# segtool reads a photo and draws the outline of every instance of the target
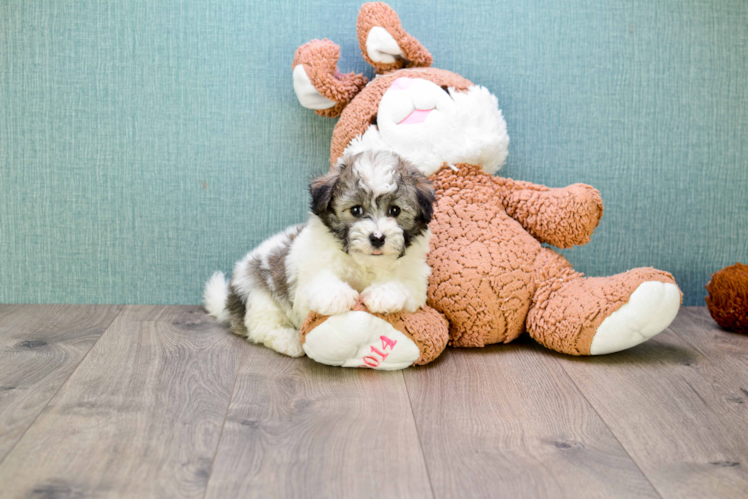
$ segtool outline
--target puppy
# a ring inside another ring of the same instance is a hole
[[[220,321],[228,321],[233,332],[284,354],[295,357],[304,355],[298,330],[310,310],[326,315],[340,314],[350,310],[360,298],[371,312],[384,313],[416,310],[425,304],[430,269],[426,261],[430,235],[428,225],[432,217],[435,195],[430,183],[416,168],[391,152],[364,152],[344,157],[330,173],[311,182],[311,213],[307,223],[293,226],[265,241],[236,264],[230,282],[226,282],[223,273],[217,271],[206,285],[204,299],[206,310]]]

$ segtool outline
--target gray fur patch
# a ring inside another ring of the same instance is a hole
[[[290,251],[291,244],[280,248],[269,254],[267,259],[269,271],[269,278],[273,284],[275,293],[279,299],[285,302],[289,302],[289,284],[287,280],[287,276],[285,262],[286,258]]]
[[[272,296],[275,301],[283,305],[291,305],[290,291],[294,285],[288,281],[286,269],[286,259],[290,251],[293,242],[306,225],[304,223],[285,229],[279,245],[274,247],[268,254],[254,255],[248,263],[247,272],[251,277],[255,286],[259,287]],[[231,331],[238,335],[247,336],[247,331],[244,321],[246,313],[246,297],[241,296],[230,284],[226,307],[230,314]]]
[[[230,316],[230,328],[233,333],[240,336],[247,336],[247,330],[244,323],[244,318],[246,311],[246,306],[241,296],[236,291],[232,285],[229,285],[229,293],[226,302],[226,308]]]

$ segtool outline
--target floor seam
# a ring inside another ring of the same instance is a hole
[[[82,364],[100,340],[109,330],[111,326],[127,307],[127,305],[123,305],[122,307],[112,319],[101,334],[91,346],[68,376],[47,401],[39,412],[2,459],[0,459],[0,468],[4,464],[5,460],[11,455],[15,448],[25,436],[29,429],[31,429],[38,419],[48,407],[50,403],[56,396]]]
[[[428,480],[432,498],[436,498],[430,472],[421,440],[421,438],[417,422],[415,415],[411,397],[408,385],[404,373],[401,371],[402,380],[406,389],[406,393],[408,397],[408,401],[410,407],[417,438]]]
[[[236,373],[234,382],[232,386],[231,394],[229,399],[219,435],[211,464],[211,468],[206,483],[205,489],[202,498],[206,498],[207,490],[215,468],[215,463],[219,449],[228,414],[230,409],[239,375],[244,365],[249,352],[245,352],[242,356],[240,363]]]
[[[611,435],[630,459],[631,461],[650,485],[655,493],[661,498],[665,498],[659,490],[655,486],[647,475],[634,458],[622,443],[616,434],[612,430],[606,421],[594,405],[578,385],[574,379],[566,370],[562,363],[554,359],[554,361],[561,369],[569,380],[589,405],[590,407],[595,413]]]

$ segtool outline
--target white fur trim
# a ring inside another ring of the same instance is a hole
[[[205,307],[209,314],[215,317],[220,322],[225,322],[228,318],[228,313],[225,307],[228,294],[228,284],[223,273],[219,271],[214,273],[205,286],[203,298]]]
[[[309,357],[320,363],[334,366],[353,367],[369,367],[380,370],[397,370],[409,367],[420,357],[419,347],[401,332],[382,319],[362,311],[351,311],[341,315],[330,317],[307,334],[303,348]],[[390,347],[390,343],[381,341],[382,336],[393,342],[395,347]],[[372,347],[386,356],[384,360]]]
[[[681,297],[677,285],[655,281],[641,283],[631,295],[629,301],[602,322],[593,338],[590,349],[590,354],[595,355],[606,354],[624,350],[639,344],[653,337],[667,328],[677,315],[680,305]]]
[[[374,62],[387,64],[395,62],[397,56],[405,57],[402,50],[389,32],[386,29],[376,26],[371,28],[367,36],[366,47],[368,57]]]
[[[376,126],[370,126],[364,134],[353,139],[345,152],[356,153],[368,150],[377,151],[382,150],[397,153],[418,167],[425,175],[430,176],[446,164],[468,163],[480,165],[486,173],[495,174],[504,164],[508,154],[509,139],[506,124],[496,98],[485,87],[473,86],[466,92],[459,92],[449,88],[449,95],[432,82],[415,77],[413,84],[406,89],[389,89],[380,102]],[[399,123],[415,109],[434,109],[422,123],[408,125]]]
[[[321,95],[311,82],[303,66],[300,64],[293,69],[293,87],[298,100],[303,107],[310,109],[317,110],[328,109],[334,107],[337,103]]]

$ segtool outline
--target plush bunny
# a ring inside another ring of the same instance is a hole
[[[301,104],[323,116],[340,118],[333,132],[330,161],[333,166],[346,151],[390,150],[407,159],[429,177],[438,193],[431,228],[430,278],[427,307],[415,313],[372,314],[360,303],[350,311],[330,318],[311,313],[301,329],[305,354],[328,365],[397,369],[434,360],[448,344],[467,348],[510,342],[525,331],[547,348],[571,355],[605,354],[633,347],[665,329],[676,316],[683,296],[669,273],[650,268],[638,268],[611,277],[585,278],[562,256],[542,243],[565,249],[588,242],[604,211],[599,192],[584,183],[553,189],[545,186],[493,176],[506,160],[509,141],[506,125],[494,94],[453,72],[431,68],[432,58],[428,51],[402,28],[397,14],[385,3],[367,3],[361,8],[358,19],[358,37],[363,56],[374,68],[378,76],[368,84],[364,75],[338,73],[339,46],[326,40],[308,42],[297,50],[293,63],[294,88]]]

